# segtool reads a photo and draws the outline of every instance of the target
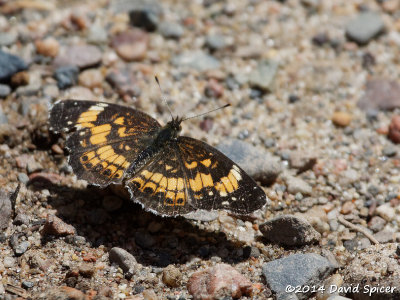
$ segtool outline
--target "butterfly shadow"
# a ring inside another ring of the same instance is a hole
[[[75,227],[78,236],[84,237],[85,241],[92,247],[98,247],[103,244],[108,251],[114,247],[120,247],[131,253],[140,264],[156,267],[164,267],[170,264],[183,264],[197,257],[204,260],[215,259],[232,264],[248,259],[246,246],[234,241],[229,240],[225,233],[208,229],[207,223],[189,220],[183,217],[174,218],[157,216],[150,212],[146,212],[140,205],[116,196],[109,188],[103,189],[90,186],[84,189],[78,189],[64,186],[54,185],[48,183],[46,187],[51,193],[47,203],[57,210],[57,216],[67,223]],[[43,236],[43,243],[58,237]],[[77,239],[65,238],[66,242],[72,242]],[[112,211],[109,210],[113,205],[120,207]]]

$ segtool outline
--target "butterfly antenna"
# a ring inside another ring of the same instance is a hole
[[[172,112],[167,102],[167,100],[165,96],[165,94],[160,84],[159,80],[157,76],[155,76],[155,79],[157,83],[160,90],[161,96],[169,111],[171,116],[171,119],[173,119],[173,117]]]
[[[199,117],[213,112],[230,106],[232,105],[229,103],[227,104],[226,104],[222,106],[207,112],[197,115],[191,117],[185,118],[181,121],[184,121],[190,119]]]

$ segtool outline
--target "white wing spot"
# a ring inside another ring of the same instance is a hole
[[[98,105],[94,105],[89,108],[89,110],[94,111],[103,111],[104,109],[104,107],[102,106],[99,105],[101,104],[96,104]]]
[[[210,190],[209,195],[212,196],[213,194],[212,190],[211,192]]]
[[[221,204],[225,206],[228,206],[229,204],[229,202],[227,201],[223,201]]]
[[[220,191],[219,193],[221,197],[226,197],[228,194],[224,191]]]
[[[236,179],[238,181],[239,181],[243,178],[242,177],[240,174],[240,169],[235,165],[233,165],[233,169],[231,171],[233,175]]]

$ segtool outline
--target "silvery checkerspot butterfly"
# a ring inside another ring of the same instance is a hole
[[[126,186],[133,200],[154,213],[167,216],[182,215],[201,209],[209,210],[224,209],[236,214],[248,214],[266,205],[266,195],[253,179],[231,160],[215,148],[199,140],[179,135],[182,119],[174,118],[164,126],[148,115],[132,108],[110,103],[78,100],[63,100],[55,103],[50,112],[50,129],[56,133],[64,131],[69,133],[65,147],[70,151],[69,162],[78,178],[83,179],[92,184],[103,187],[112,184],[122,184]]]

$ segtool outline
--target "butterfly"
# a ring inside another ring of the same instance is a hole
[[[80,100],[60,100],[55,103],[51,109],[49,118],[50,130],[56,133],[67,132],[66,148],[69,152],[69,163],[79,179],[83,179],[92,184],[102,187],[112,184],[123,184],[128,190],[133,201],[140,203],[145,209],[162,216],[172,216],[183,215],[200,210],[226,210],[239,215],[248,214],[266,205],[266,196],[261,187],[236,164],[218,150],[199,140],[185,136],[180,136],[182,118],[175,117],[164,126],[147,114],[133,108],[110,103]]]

